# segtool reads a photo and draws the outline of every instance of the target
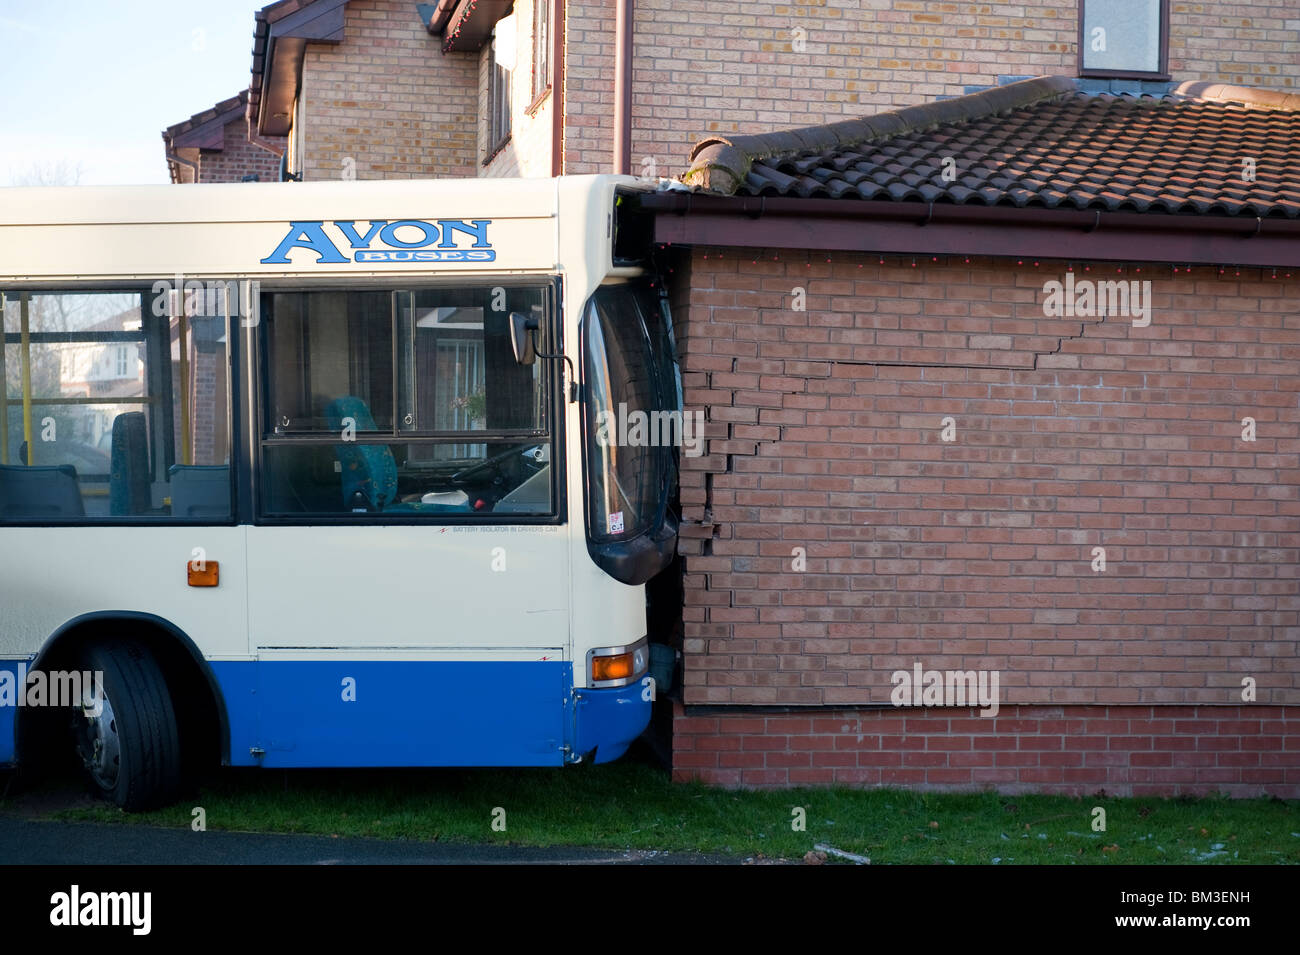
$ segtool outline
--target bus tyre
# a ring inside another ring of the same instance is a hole
[[[97,700],[88,695],[87,704],[73,712],[73,726],[76,754],[86,771],[91,790],[129,813],[166,805],[176,799],[181,781],[180,743],[175,712],[165,679],[154,657],[141,644],[122,638],[89,646],[81,658],[81,668],[100,675],[102,689]]]

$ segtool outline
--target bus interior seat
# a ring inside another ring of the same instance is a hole
[[[399,512],[467,512],[473,509],[465,493],[423,494],[411,502],[398,499],[398,468],[390,448],[386,445],[360,445],[350,442],[335,446],[335,453],[342,475],[342,500],[345,509],[351,510],[356,506],[358,494],[369,509],[390,513]],[[326,410],[330,429],[342,431],[344,417],[353,418],[357,432],[378,430],[365,400],[354,396],[345,396],[330,403]]]
[[[79,489],[76,470],[72,465],[40,466],[0,465],[0,519],[35,519],[80,517],[85,515],[83,500]]]
[[[151,505],[146,416],[144,412],[126,412],[117,415],[113,420],[110,468],[110,514],[118,516],[148,513]]]
[[[342,493],[344,507],[350,509],[357,494],[361,495],[368,506],[376,510],[383,510],[394,502],[397,494],[398,482],[397,467],[390,448],[384,445],[364,445],[348,442],[335,446],[335,453],[342,470]],[[376,431],[375,422],[365,401],[357,396],[345,396],[332,401],[326,409],[330,429],[342,432],[344,418],[352,418],[357,432]]]
[[[201,518],[228,520],[231,514],[230,475],[229,467],[224,465],[173,465],[169,470],[171,506],[171,516],[190,519]]]
[[[550,464],[547,464],[534,474],[499,500],[492,509],[494,513],[544,513],[550,509],[551,488],[550,483]]]

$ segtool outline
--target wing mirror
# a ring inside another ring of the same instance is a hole
[[[510,331],[511,343],[515,359],[519,365],[529,366],[533,364],[537,355],[535,343],[535,334],[539,326],[537,318],[518,311],[510,313]]]
[[[537,358],[563,360],[568,368],[570,377],[567,393],[570,403],[578,400],[578,384],[572,361],[566,355],[544,353],[537,350],[536,335],[539,328],[538,318],[519,312],[511,312],[510,317],[510,332],[512,349],[516,360],[520,365],[531,366]]]

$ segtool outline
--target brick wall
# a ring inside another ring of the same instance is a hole
[[[565,14],[564,123],[564,170],[567,175],[611,172],[614,104],[614,49],[615,9],[612,3],[599,0],[566,0]],[[662,136],[651,137],[637,136],[643,120],[646,97],[671,116],[679,116],[672,91],[661,87],[642,90],[639,85],[634,92],[634,146],[642,150],[655,148],[668,141]],[[672,161],[681,162],[686,156],[685,150],[678,147]],[[637,10],[635,28],[641,29],[645,14]],[[690,19],[679,13],[678,18],[684,30]],[[651,78],[643,73],[637,76],[643,82],[649,82]],[[634,162],[639,162],[642,153],[633,151]],[[713,106],[715,112],[724,105],[716,102]],[[674,137],[675,146],[680,144],[680,137]],[[696,16],[703,8],[695,7]]]
[[[633,173],[672,176],[683,169],[690,146],[710,133],[750,133],[861,116],[997,84],[1000,76],[1076,74],[1077,0],[984,5],[923,3],[912,0],[832,0],[789,6],[738,0],[721,0],[703,7],[693,0],[641,0],[637,3],[633,114]],[[550,172],[550,102],[530,116],[532,0],[514,5],[518,27],[513,140],[485,167],[483,53],[442,54],[411,5],[397,0],[355,0],[346,7],[346,38],[341,45],[308,44],[303,70],[306,179],[338,178],[350,156],[357,178],[501,175],[547,176]],[[1256,0],[1231,4],[1172,4],[1169,66],[1175,81],[1206,79],[1253,86],[1293,88],[1300,79],[1300,13],[1278,0]],[[569,0],[566,6],[565,171],[576,174],[610,171],[613,135],[614,5],[610,0]]]
[[[996,789],[1003,792],[1046,792],[1076,795],[1200,795],[1224,793],[1237,797],[1268,795],[1291,799],[1300,795],[1300,708],[1277,706],[1021,706],[1005,708],[996,718],[984,719],[971,710],[919,710],[904,715],[894,710],[818,711],[814,713],[687,715],[679,704],[674,725],[674,778],[737,787],[804,785],[902,786],[941,790]]]
[[[1036,0],[1014,4],[929,3],[916,0],[826,0],[788,5],[738,0],[719,0],[703,6],[694,0],[638,0],[635,10],[634,171],[652,157],[661,176],[680,172],[691,145],[712,132],[751,133],[861,116],[964,92],[966,86],[996,86],[999,76],[1076,74],[1078,0]],[[1206,79],[1252,86],[1294,88],[1300,80],[1300,11],[1278,0],[1231,3],[1172,3],[1169,69],[1175,81]],[[565,171],[574,173],[607,172],[612,158],[614,4],[597,0],[574,0],[568,4],[569,36]],[[792,49],[800,36],[805,52]]]
[[[1300,703],[1299,480],[1300,282],[1257,270],[1184,272],[1075,265],[1076,277],[1153,281],[1150,327],[1115,318],[1060,320],[1043,317],[1044,281],[1063,278],[1065,264],[911,259],[769,251],[756,255],[698,248],[677,271],[684,287],[677,309],[688,407],[704,409],[708,419],[706,456],[684,459],[685,704],[888,705],[892,673],[921,660],[927,669],[999,670],[1003,706],[1242,704],[1242,678],[1255,679],[1259,707]],[[677,721],[681,753],[698,752],[694,723]],[[1242,441],[1242,418],[1257,420],[1257,441]],[[1106,570],[1093,571],[1094,547],[1106,548]],[[942,441],[942,420],[952,417],[956,440]],[[795,288],[804,288],[806,311],[795,311]]]
[[[242,115],[225,126],[223,133],[223,150],[202,150],[199,155],[199,182],[206,183],[239,182],[246,175],[257,175],[260,182],[277,182],[279,177],[279,157],[286,145],[283,137],[258,140],[265,145],[258,145],[249,141],[247,122]]]
[[[192,462],[197,465],[222,465],[228,463],[230,446],[228,430],[229,403],[227,383],[228,356],[224,346],[198,348],[192,346],[190,366],[192,376],[190,406],[193,423]]]
[[[346,6],[345,39],[340,45],[309,43],[304,59],[302,81],[306,96],[300,115],[305,141],[302,165],[305,180],[338,179],[350,168],[358,179],[476,176],[477,53],[441,53],[439,39],[428,34],[413,4],[394,0],[354,0]]]

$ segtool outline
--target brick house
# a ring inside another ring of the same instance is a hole
[[[733,786],[836,782],[1117,793],[1226,791],[1237,795],[1300,794],[1300,469],[1300,190],[1300,96],[1192,83],[1165,97],[1089,96],[1070,80],[1043,78],[836,126],[700,142],[685,180],[701,191],[655,197],[657,241],[687,246],[673,268],[688,402],[707,411],[709,448],[683,475],[686,687],[675,718],[674,774]],[[926,671],[997,671],[1002,708],[985,719],[977,706],[896,707],[891,694],[922,665]],[[1064,288],[1146,283],[1146,316],[1055,309],[1051,281]],[[1255,160],[1255,179],[1241,181],[1242,157]]]
[[[249,93],[244,91],[164,130],[162,136],[171,181],[177,184],[235,182],[250,180],[274,182],[279,178],[280,159],[286,147],[283,137],[262,137],[249,135],[245,118]]]
[[[1138,0],[1130,6],[1151,10],[1150,21],[1119,19],[1109,35],[1114,57],[1132,56],[1135,62],[1090,62],[1095,21],[1104,27],[1115,0],[1039,0],[1003,5],[922,4],[906,0],[839,0],[784,6],[740,0],[717,0],[704,7],[692,0],[446,0],[283,0],[256,12],[249,109],[251,126],[262,135],[290,135],[290,171],[307,179],[579,174],[612,171],[619,109],[618,9],[629,9],[625,170],[642,175],[673,175],[694,143],[708,137],[827,123],[954,96],[1034,75],[1086,75],[1088,86],[1163,92],[1186,80],[1209,80],[1255,87],[1292,89],[1300,78],[1300,14],[1276,0],[1197,5],[1159,0]],[[1148,46],[1129,50],[1126,37],[1141,38]]]
[[[1300,795],[1297,554],[1298,231],[1296,79],[1300,78],[1300,19],[1276,1],[1196,5],[1146,0],[1118,22],[1107,0],[974,6],[882,0],[787,6],[686,2],[284,0],[257,12],[247,117],[250,134],[288,137],[288,172],[306,179],[680,172],[693,191],[668,192],[645,204],[669,261],[689,405],[707,414],[708,454],[684,462],[682,560],[685,685],[671,712],[674,776],[745,787],[832,783],[1016,790]],[[998,673],[1000,713],[981,718],[978,705],[896,708],[890,697],[919,663],[923,672]],[[1151,282],[1146,326],[1100,314],[1050,314],[1048,283],[1075,289],[1101,280]],[[632,8],[631,31],[617,32],[618,10]]]

